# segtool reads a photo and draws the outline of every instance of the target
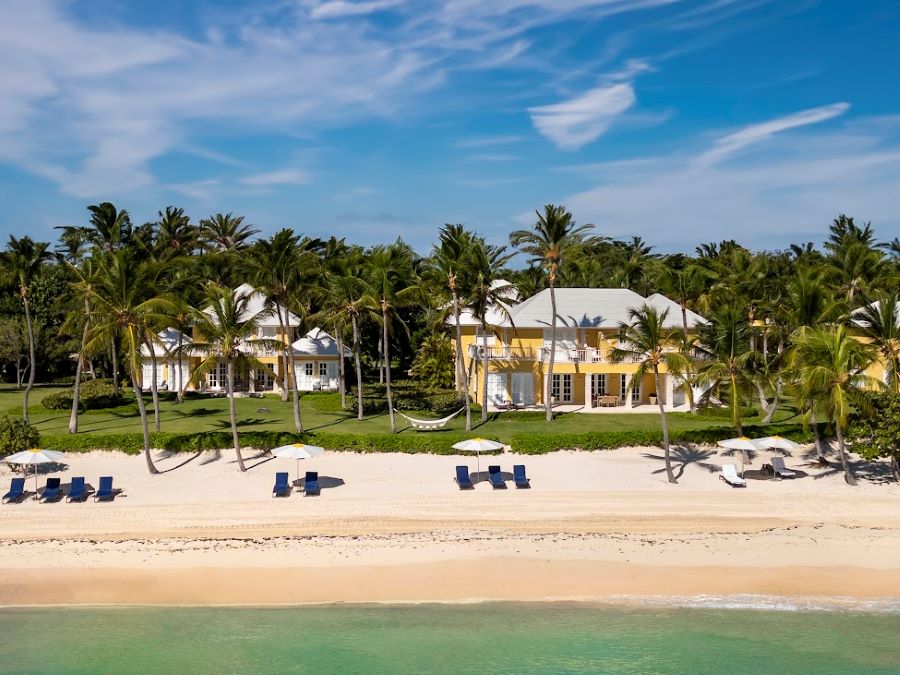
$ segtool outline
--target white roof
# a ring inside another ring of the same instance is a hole
[[[862,306],[856,309],[851,312],[852,322],[858,326],[863,326],[863,320],[859,318],[866,309],[867,306],[871,306],[876,312],[881,312],[881,301],[879,300]],[[898,326],[900,326],[900,302],[898,302],[895,307],[895,314],[898,319]]]
[[[338,357],[338,346],[335,338],[320,328],[316,327],[311,330],[292,344],[293,352],[294,356],[323,356]],[[344,351],[344,356],[349,357],[351,352],[345,346]]]
[[[507,312],[511,312],[512,308],[519,302],[520,298],[518,291],[511,283],[502,279],[493,281],[490,288],[494,289],[506,287],[504,294],[506,301],[499,303],[499,306],[493,306],[488,310],[486,318],[488,325],[502,325],[506,318],[506,313],[502,311],[501,307],[505,308]],[[462,311],[460,314],[460,326],[476,326],[480,325],[480,321],[469,311]],[[455,321],[452,315],[448,319],[448,325],[455,325]]]
[[[646,298],[628,289],[614,288],[557,288],[555,292],[557,308],[557,327],[618,329],[621,323],[630,322],[629,310],[648,304],[662,311],[669,309],[666,325],[670,327],[680,327],[682,323],[680,306],[666,296],[655,294]],[[518,328],[545,328],[551,326],[551,312],[550,289],[546,289],[510,309],[512,325]],[[704,318],[689,310],[688,315],[688,326],[693,327],[706,322]],[[509,326],[510,322],[504,319],[494,325]]]
[[[153,344],[153,352],[160,357],[164,356],[169,352],[177,348],[179,344],[179,336],[180,336],[182,348],[192,343],[192,339],[189,335],[171,327],[161,330],[157,335],[157,343]],[[149,357],[151,353],[150,349],[145,345],[141,347],[141,352],[143,356]]]
[[[252,285],[245,283],[234,289],[235,296],[242,295],[248,296],[246,308],[241,321],[245,321],[262,313],[269,309],[273,311],[261,317],[258,322],[260,327],[279,327],[278,310],[282,313],[282,320],[287,322],[287,326],[296,327],[301,324],[300,319],[292,313],[288,312],[285,320],[285,308],[275,303],[268,305],[264,294],[256,290]],[[211,311],[207,308],[206,312],[211,315]]]

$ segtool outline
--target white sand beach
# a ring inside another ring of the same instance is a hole
[[[299,467],[320,472],[322,495],[305,497],[299,489],[283,500],[270,497],[275,471],[296,472],[295,463],[248,451],[250,471],[240,474],[230,451],[193,455],[156,453],[162,475],[149,476],[143,458],[103,452],[66,455],[63,484],[81,474],[96,487],[99,475],[112,475],[122,492],[112,503],[40,503],[30,500],[0,507],[0,604],[149,603],[282,603],[360,601],[462,601],[480,599],[599,599],[629,595],[746,594],[880,598],[900,595],[900,487],[886,476],[866,476],[855,489],[846,485],[839,471],[824,471],[795,456],[786,463],[806,474],[794,480],[750,480],[747,489],[732,489],[716,477],[717,466],[737,461],[706,448],[676,451],[676,471],[684,470],[677,485],[667,484],[658,449],[631,448],[612,451],[482,458],[481,469],[498,462],[509,473],[515,463],[526,463],[532,489],[493,490],[485,480],[472,491],[459,491],[452,479],[456,463],[476,467],[475,458],[425,455],[328,453]],[[4,467],[0,476],[5,489],[12,474]],[[752,469],[768,459],[757,457]]]

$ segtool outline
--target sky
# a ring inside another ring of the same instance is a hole
[[[231,0],[186,2],[177,0],[2,0],[0,18],[0,233],[56,240],[55,226],[87,224],[86,205],[109,200],[144,223],[168,205],[182,206],[195,221],[221,211],[240,214],[266,234],[287,226],[310,236],[340,236],[364,245],[401,238],[426,253],[444,222],[463,222],[494,243],[506,243],[509,230],[530,226],[543,203],[561,203],[600,234],[617,238],[639,235],[662,251],[691,251],[697,243],[735,238],[753,248],[778,249],[792,242],[820,241],[839,212],[873,224],[883,240],[900,236],[900,2],[883,0]]]

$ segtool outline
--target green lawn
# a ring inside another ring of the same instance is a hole
[[[476,428],[479,433],[496,437],[505,442],[516,432],[551,431],[562,433],[581,433],[597,431],[627,431],[659,428],[659,416],[654,414],[562,414],[551,424],[546,423],[540,414],[507,413],[494,415],[484,424],[480,424],[476,413]],[[187,433],[229,429],[227,398],[193,398],[179,404],[163,400],[161,407],[161,431]],[[302,411],[305,428],[309,431],[356,434],[385,433],[390,430],[387,414],[373,415],[359,422],[352,413],[328,412],[316,408],[314,396],[302,398]],[[236,399],[239,431],[293,431],[291,405],[276,398],[252,399]],[[80,434],[110,434],[140,431],[140,421],[134,406],[128,406],[111,411],[95,411],[80,415]],[[39,386],[32,393],[30,410],[32,422],[42,434],[63,434],[67,432],[68,411],[47,411],[39,403],[45,396],[61,391],[63,387]],[[685,413],[671,413],[668,417],[672,431],[729,425],[727,418],[713,418]],[[0,414],[21,415],[22,392],[8,385],[0,385]],[[464,430],[464,418],[460,414],[445,429],[458,432]],[[405,420],[398,418],[398,426],[403,434],[421,433],[405,427]],[[422,412],[421,417],[434,417]],[[759,419],[745,420],[748,424]]]

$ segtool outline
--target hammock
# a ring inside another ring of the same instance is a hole
[[[464,406],[457,411],[443,418],[432,420],[422,420],[411,417],[401,412],[395,408],[394,411],[401,416],[406,419],[413,428],[423,431],[429,431],[443,428],[446,424],[465,409]]]

